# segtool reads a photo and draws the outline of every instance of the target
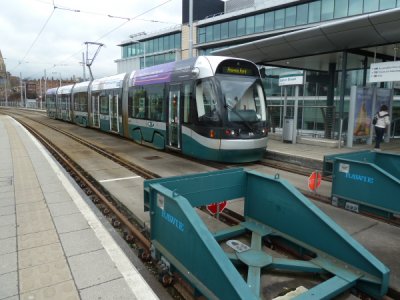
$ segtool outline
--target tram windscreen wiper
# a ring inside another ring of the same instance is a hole
[[[242,115],[228,104],[227,104],[225,100],[226,105],[225,103],[224,107],[227,108],[230,112],[234,112],[241,120],[252,133],[254,130],[254,128],[249,124],[247,120],[244,119]]]

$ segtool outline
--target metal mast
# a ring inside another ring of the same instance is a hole
[[[95,42],[85,42],[86,46],[86,66],[88,67],[90,75],[91,80],[95,79],[93,77],[93,75],[91,69],[91,65],[92,65],[94,61],[102,46],[104,46],[104,44]],[[89,58],[89,45],[97,45],[97,49],[92,58]]]

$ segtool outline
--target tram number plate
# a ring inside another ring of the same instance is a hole
[[[346,202],[345,206],[345,210],[346,209],[350,211],[354,211],[353,212],[359,213],[359,206],[360,205],[349,202]]]

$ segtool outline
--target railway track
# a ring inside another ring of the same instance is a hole
[[[122,166],[146,179],[160,178],[162,176],[151,171],[121,157],[109,151],[105,150],[101,147],[84,139],[59,128],[33,118],[28,118],[31,120],[49,128],[53,129],[106,157]],[[171,152],[169,153],[181,158],[216,169],[221,170],[233,167],[250,167],[257,165],[272,168],[280,171],[284,171],[295,174],[308,177],[315,169],[306,167],[291,163],[288,163],[266,159],[250,164],[249,163],[232,165],[215,162],[198,160],[198,159],[187,157],[177,152]],[[307,197],[313,200],[328,204],[331,204],[331,197],[304,189],[298,188],[301,193]],[[365,216],[396,226],[400,226],[400,219],[389,220],[373,214],[363,213],[359,213]],[[242,221],[242,217],[235,212],[226,209],[225,219],[231,223]],[[322,180],[328,182],[332,182],[332,177],[323,177]],[[115,135],[112,136],[126,140],[125,138]],[[26,118],[28,117],[24,114],[18,114]]]
[[[71,175],[79,185],[103,213],[114,227],[122,234],[124,238],[137,252],[140,258],[145,261],[150,261],[150,249],[151,243],[146,232],[138,224],[134,224],[130,215],[121,205],[117,200],[112,198],[94,179],[74,162],[66,153],[62,151],[47,138],[42,135],[31,125],[21,118],[27,118],[24,114],[15,115],[17,120],[24,126],[38,139],[43,143]],[[105,150],[98,146],[59,128],[32,118],[28,119],[61,133],[66,136],[115,162],[146,179],[160,178],[161,176],[110,152]],[[295,166],[291,167],[286,164],[279,168],[280,164],[264,162],[259,162],[258,164],[283,170],[303,175],[309,174],[310,169],[300,168]],[[232,225],[243,221],[243,217],[232,211],[227,210],[226,212],[220,215],[220,220],[228,223]],[[190,290],[180,277],[174,281],[179,283],[179,289],[180,293],[185,295],[185,299],[190,298]],[[319,201],[330,203],[330,198],[305,191],[302,191],[306,196]],[[172,278],[164,274],[161,279],[162,283],[166,285],[172,282]],[[202,163],[215,168],[220,169],[231,167],[220,164],[208,164],[202,161]],[[399,224],[392,224],[398,226]]]

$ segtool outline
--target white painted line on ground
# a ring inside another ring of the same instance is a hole
[[[14,122],[23,130],[24,130],[45,157],[72,199],[87,221],[89,225],[93,230],[119,271],[120,271],[132,292],[136,297],[136,299],[159,299],[152,289],[147,283],[129,259],[117,244],[107,230],[102,224],[92,210],[67,178],[58,165],[43,146],[20,124],[13,119]]]
[[[101,180],[98,182],[102,183],[109,182],[117,181],[126,180],[132,179],[141,178],[141,176],[132,176],[128,177],[121,178],[107,179]]]

